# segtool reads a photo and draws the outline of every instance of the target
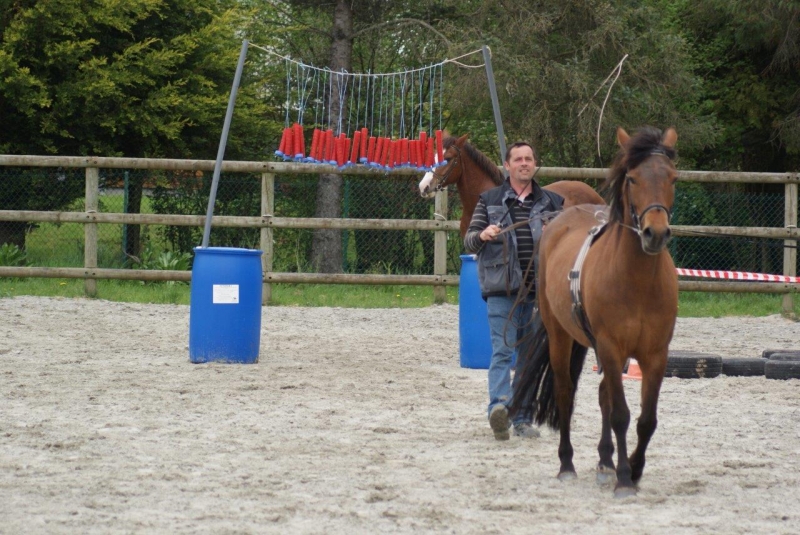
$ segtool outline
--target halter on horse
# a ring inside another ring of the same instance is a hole
[[[634,495],[645,465],[645,451],[657,425],[657,403],[667,361],[668,348],[676,322],[678,293],[675,267],[666,245],[670,236],[670,220],[677,172],[673,163],[677,135],[672,128],[663,134],[655,128],[644,128],[632,138],[620,128],[616,135],[621,148],[606,182],[611,205],[605,212],[608,223],[599,222],[595,211],[580,207],[569,208],[546,227],[540,243],[539,299],[540,323],[535,327],[532,354],[523,360],[511,412],[531,411],[537,424],[545,423],[560,431],[559,457],[560,461],[559,480],[576,478],[569,431],[576,389],[588,347],[592,345],[604,374],[599,390],[602,423],[597,479],[601,484],[616,480],[615,497]],[[622,369],[630,356],[636,359],[642,371],[641,412],[637,423],[638,445],[628,458],[626,433],[631,419],[622,383]],[[615,435],[618,455],[615,468],[612,430]]]

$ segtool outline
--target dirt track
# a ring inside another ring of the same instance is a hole
[[[187,357],[189,307],[114,303],[104,301],[25,297],[0,300],[0,533],[375,533],[767,533],[800,533],[800,380],[779,381],[760,378],[666,379],[660,400],[660,424],[648,451],[648,462],[637,498],[614,501],[611,490],[595,485],[596,444],[599,438],[598,376],[591,373],[591,352],[578,394],[573,435],[579,479],[566,483],[557,482],[557,435],[545,429],[540,440],[495,442],[485,420],[486,371],[460,368],[456,306],[401,310],[273,307],[264,309],[260,363],[253,365],[191,364]],[[725,356],[754,357],[767,347],[800,347],[800,324],[776,317],[680,320],[672,348],[714,352]],[[638,414],[638,382],[625,381],[630,407]]]

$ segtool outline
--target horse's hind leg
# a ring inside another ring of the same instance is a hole
[[[609,375],[605,374],[600,384],[599,391],[599,402],[602,418],[602,423],[601,438],[598,445],[599,461],[597,469],[597,483],[603,485],[610,483],[616,480],[615,468],[613,460],[614,446],[612,438],[611,421],[611,411],[612,401],[609,394],[608,379]]]
[[[554,376],[554,395],[558,411],[558,422],[560,433],[560,440],[558,452],[560,461],[560,467],[558,478],[563,481],[576,478],[576,474],[573,462],[574,451],[571,443],[570,432],[570,426],[572,411],[574,404],[575,388],[571,375],[571,352],[573,340],[559,325],[548,329],[550,345],[551,366]]]
[[[640,480],[645,466],[645,452],[651,438],[657,428],[657,404],[664,373],[663,369],[653,370],[648,366],[644,366],[640,364],[643,376],[641,396],[642,400],[642,410],[637,425],[638,444],[630,458],[632,482],[636,483]]]

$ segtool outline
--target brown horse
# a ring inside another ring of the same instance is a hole
[[[466,233],[480,194],[502,183],[504,179],[502,171],[482,153],[467,142],[468,134],[457,138],[450,136],[443,141],[444,150],[443,156],[447,163],[426,174],[418,186],[423,197],[431,197],[451,184],[456,184],[462,207],[462,212],[460,228],[462,238]],[[559,181],[545,186],[545,189],[552,191],[564,197],[564,208],[580,204],[604,204],[603,198],[587,184],[577,181]]]
[[[671,128],[663,135],[658,129],[646,127],[633,137],[618,128],[617,139],[622,148],[613,165],[606,182],[610,208],[584,206],[567,209],[547,226],[540,241],[539,302],[540,320],[534,328],[532,348],[515,389],[512,412],[531,410],[537,424],[547,423],[560,431],[559,457],[560,463],[559,480],[576,478],[569,432],[577,385],[588,346],[593,346],[603,373],[599,389],[602,424],[597,473],[598,483],[612,482],[616,474],[615,497],[634,495],[645,465],[645,451],[657,425],[657,403],[677,314],[678,291],[675,267],[666,246],[669,236],[677,170],[673,163],[677,133]],[[642,372],[641,411],[637,424],[638,444],[629,459],[626,437],[630,416],[623,389],[622,369],[630,356],[636,359]],[[615,471],[612,430],[615,435],[618,454]],[[606,216],[608,224],[595,230]],[[587,237],[597,234],[593,244]]]

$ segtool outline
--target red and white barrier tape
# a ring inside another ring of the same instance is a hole
[[[719,271],[713,270],[704,270],[676,268],[677,274],[681,276],[701,277],[722,279],[739,280],[773,282],[800,283],[800,277],[796,276],[790,276],[766,274],[746,272]]]

